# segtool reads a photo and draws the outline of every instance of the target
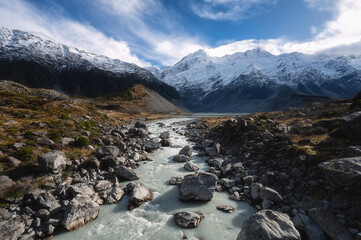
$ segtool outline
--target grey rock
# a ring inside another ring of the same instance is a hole
[[[17,167],[21,164],[21,163],[22,162],[14,157],[10,156],[6,158],[5,158],[4,162],[10,165],[10,166]]]
[[[280,194],[275,190],[271,188],[267,187],[262,187],[260,191],[260,197],[262,200],[267,199],[271,200],[273,202],[278,203],[276,202],[281,202],[283,200]]]
[[[190,146],[186,146],[184,147],[180,150],[179,155],[184,155],[190,157],[192,154],[192,149],[194,149]]]
[[[42,146],[51,146],[55,144],[56,143],[52,140],[48,138],[42,137],[38,137],[40,138],[36,138],[35,141],[37,143]]]
[[[154,138],[148,141],[144,144],[145,150],[148,152],[153,152],[161,147],[161,144],[158,138]]]
[[[172,185],[180,185],[183,179],[182,177],[171,177],[170,181],[169,179],[169,184]]]
[[[326,236],[322,230],[311,218],[307,216],[302,214],[297,214],[292,220],[296,228],[299,232],[304,234],[307,238],[307,240],[326,240]]]
[[[120,151],[118,147],[114,146],[103,146],[105,147],[100,147],[96,150],[95,155],[97,157],[102,158],[106,156],[110,156],[112,158],[116,158],[118,156],[119,152]]]
[[[8,176],[4,175],[0,175],[0,192],[1,192],[6,189],[15,184],[15,182],[11,180]]]
[[[153,195],[152,191],[148,188],[144,186],[140,183],[138,183],[130,185],[131,191],[130,197],[128,203],[128,209],[131,210],[132,210],[138,207],[144,203],[152,200],[153,199]],[[129,185],[128,183],[128,185],[127,188]]]
[[[272,207],[273,203],[271,200],[267,199],[263,199],[262,204],[262,209],[268,209]]]
[[[183,201],[189,201],[193,200],[208,201],[212,199],[216,184],[218,179],[216,175],[209,173],[196,173],[194,174],[186,175],[183,180],[180,186],[179,193],[179,199]]]
[[[64,152],[56,151],[51,151],[47,153],[42,155],[38,158],[38,162],[41,167],[43,170],[48,172],[59,173],[63,170],[64,170],[67,164],[67,160]]]
[[[350,146],[346,147],[342,153],[342,156],[345,157],[356,157],[361,156],[361,146]]]
[[[188,156],[182,155],[177,155],[173,157],[173,160],[177,162],[186,162],[190,161],[190,158]]]
[[[76,197],[78,195],[86,195],[91,196],[95,194],[94,190],[88,186],[84,184],[78,183],[80,184],[71,185],[69,188],[69,190],[73,197]]]
[[[270,210],[262,210],[247,218],[242,225],[242,229],[237,238],[237,240],[276,240],[280,239],[285,240],[301,240],[301,237],[298,231],[297,231],[289,217],[285,214]]]
[[[118,178],[128,180],[135,180],[139,179],[139,178],[135,172],[131,169],[123,166],[119,166],[115,168],[115,172]]]
[[[37,217],[43,220],[44,221],[50,218],[51,214],[50,211],[49,211],[46,209],[41,209],[37,211],[35,215]]]
[[[361,135],[359,134],[361,131],[361,111],[357,112],[355,112],[346,116],[342,117],[340,121],[340,129],[345,137],[351,140],[361,140]]]
[[[349,240],[353,239],[349,232],[338,220],[332,213],[325,209],[317,208],[313,208],[309,210],[309,216],[320,226],[322,230],[334,240]]]
[[[23,147],[27,145],[26,144],[22,142],[17,142],[12,145],[13,149],[18,150]]]
[[[85,161],[79,166],[80,168],[91,169],[99,169],[100,165],[100,164],[99,160],[95,158],[91,158],[91,159]]]
[[[235,210],[232,206],[222,205],[220,206],[215,207],[217,208],[217,209],[226,213],[231,213]]]
[[[50,192],[46,191],[47,192],[42,193],[38,196],[36,200],[38,205],[41,208],[49,210],[51,212],[56,210],[56,211],[60,210],[61,206],[57,200]]]
[[[176,224],[182,227],[183,228],[187,228],[187,229],[191,228],[195,228],[198,227],[198,226],[203,218],[204,218],[204,214],[200,212],[179,212],[175,214],[174,215]]]
[[[98,192],[99,191],[101,191],[111,188],[112,184],[110,181],[106,180],[100,180],[96,182],[94,186],[94,190]]]
[[[199,170],[199,167],[195,164],[188,162],[184,165],[184,168],[189,171],[195,171]]]
[[[25,231],[25,224],[21,221],[19,217],[15,217],[17,218],[10,219],[9,221],[4,221],[0,222],[0,239],[7,240],[16,240],[20,238],[21,236]]]
[[[69,231],[77,229],[87,223],[93,220],[98,216],[100,208],[98,204],[91,199],[88,195],[78,195],[73,199],[72,199],[68,205],[64,214],[63,227]]]
[[[159,137],[163,140],[164,139],[169,139],[170,137],[170,133],[168,132],[164,132],[162,133],[161,133]]]
[[[335,184],[341,187],[346,188],[350,187],[353,189],[359,189],[361,186],[361,157],[355,157],[351,158],[347,158],[335,159],[319,164],[319,166],[325,174],[327,179],[331,181]]]
[[[106,203],[110,204],[115,203],[120,201],[124,194],[124,190],[119,187],[115,187],[117,188],[113,188],[111,192],[107,195],[106,202]]]
[[[136,128],[147,129],[147,127],[145,123],[140,122],[136,122],[134,126]]]
[[[75,139],[73,138],[63,137],[65,138],[61,138],[59,142],[61,145],[66,146],[73,144],[75,141]]]
[[[221,168],[224,161],[222,158],[212,158],[214,159],[209,159],[208,161],[209,165],[217,169],[220,169]]]

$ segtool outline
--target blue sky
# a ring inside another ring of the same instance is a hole
[[[158,66],[172,65],[186,55],[199,49],[204,49],[211,56],[221,56],[260,47],[274,54],[278,54],[296,51],[312,54],[316,53],[347,54],[361,51],[361,27],[356,23],[361,21],[361,1],[357,0],[14,0],[10,1],[0,0],[0,26],[29,31],[43,36],[52,40],[100,54],[145,66],[153,65]]]

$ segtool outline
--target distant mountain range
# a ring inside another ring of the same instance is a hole
[[[116,93],[136,84],[141,84],[157,92],[168,100],[180,101],[180,97],[177,91],[172,87],[154,77],[152,73],[136,65],[94,54],[78,49],[44,39],[27,32],[15,30],[10,30],[6,28],[0,28],[0,79],[12,80],[34,88],[52,88],[73,95],[78,95],[90,97],[96,97]]]
[[[256,49],[237,53],[220,57],[210,57],[205,51],[200,50],[185,57],[174,66],[161,69],[153,68],[148,68],[158,79],[176,88],[182,97],[186,107],[195,112],[247,112],[279,110],[292,106],[299,106],[315,101],[325,101],[331,98],[352,98],[361,88],[361,56],[341,56],[309,55],[298,53],[283,54],[276,56],[261,49]]]

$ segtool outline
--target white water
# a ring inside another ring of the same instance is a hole
[[[211,201],[202,203],[185,203],[178,200],[179,187],[169,185],[169,179],[173,176],[183,176],[190,173],[183,168],[184,163],[179,163],[172,161],[172,156],[176,155],[183,146],[192,144],[187,141],[185,137],[174,132],[170,124],[180,121],[189,120],[186,118],[178,118],[159,121],[164,123],[166,127],[160,128],[155,122],[148,125],[149,131],[152,137],[158,137],[161,132],[170,131],[171,135],[170,139],[173,145],[179,147],[165,147],[149,155],[154,161],[144,163],[135,171],[140,178],[139,181],[153,190],[155,197],[150,203],[144,204],[140,207],[132,211],[127,211],[127,205],[128,197],[124,196],[122,200],[117,204],[101,206],[100,214],[97,219],[75,231],[60,233],[55,236],[55,240],[83,239],[86,240],[124,240],[147,239],[151,240],[176,239],[182,239],[182,235],[186,235],[188,239],[221,240],[235,239],[240,231],[243,220],[255,211],[251,206],[244,202],[236,202],[229,199],[227,193],[221,193],[215,192],[213,199]],[[200,211],[204,213],[205,217],[196,229],[182,229],[174,223],[173,213],[185,210]],[[198,152],[194,150],[190,160],[199,166],[201,171],[205,171],[209,168],[204,158],[195,156]],[[232,206],[236,209],[232,214],[222,212],[216,209],[216,205],[228,205]],[[177,125],[172,125],[177,128],[186,129]]]

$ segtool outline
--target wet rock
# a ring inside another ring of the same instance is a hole
[[[123,166],[119,166],[115,168],[115,172],[118,178],[128,180],[135,180],[139,179],[139,178],[135,172],[131,169]]]
[[[148,141],[144,144],[145,150],[148,152],[153,152],[161,147],[161,144],[158,138],[154,138]]]
[[[127,185],[127,188],[131,188],[131,192],[130,197],[128,203],[128,209],[131,210],[132,210],[138,207],[144,203],[152,200],[153,199],[153,195],[152,191],[148,188],[144,186],[140,183],[135,183],[131,184],[131,183]]]
[[[170,140],[168,139],[162,139],[161,142],[161,146],[165,147],[169,147],[171,144]]]
[[[262,200],[267,199],[271,200],[273,202],[279,202],[283,200],[281,196],[278,192],[271,188],[267,187],[262,187],[260,191],[260,197]]]
[[[111,192],[108,194],[107,195],[107,196],[105,200],[106,203],[111,204],[115,203],[120,201],[124,194],[123,188],[122,190],[120,187],[115,187],[117,188],[113,188]]]
[[[247,218],[242,225],[242,229],[237,238],[237,240],[274,240],[278,239],[287,240],[301,240],[301,237],[298,231],[297,231],[289,217],[285,214],[270,210],[262,210]]]
[[[354,158],[349,158],[335,159],[319,164],[319,166],[326,176],[326,178],[335,184],[341,187],[346,188],[359,189],[361,186],[361,157],[352,157]]]
[[[0,239],[7,240],[15,240],[19,239],[21,235],[25,232],[25,225],[20,219],[20,217],[15,217],[17,218],[13,218],[7,221],[1,221],[0,224]]]
[[[173,177],[169,180],[169,184],[172,185],[180,185],[183,179],[182,177]]]
[[[15,185],[15,182],[11,180],[8,176],[4,175],[1,175],[0,178],[0,192],[1,192],[6,189],[13,185],[14,183]]]
[[[184,168],[189,171],[195,171],[199,170],[199,167],[196,165],[192,163],[188,162],[184,165]]]
[[[93,220],[98,216],[100,208],[98,204],[93,201],[88,195],[78,195],[73,199],[71,200],[66,209],[64,216],[63,224],[64,228],[68,230],[69,231],[77,229],[87,223]]]
[[[192,147],[190,146],[186,146],[184,147],[180,150],[179,155],[184,155],[190,157],[192,154]]]
[[[204,214],[200,212],[179,212],[174,215],[176,224],[182,227],[183,228],[187,228],[187,229],[191,228],[195,228],[198,227],[198,226],[203,218],[204,218]]]
[[[173,160],[177,162],[186,162],[190,161],[190,158],[188,156],[182,155],[177,155],[173,157]]]
[[[110,181],[106,180],[99,180],[99,182],[98,180],[94,186],[94,190],[98,192],[98,191],[102,191],[108,189],[112,186],[112,183]]]
[[[114,146],[103,146],[105,147],[100,147],[96,150],[95,155],[97,157],[102,158],[108,156],[110,156],[112,158],[116,158],[118,156],[119,152],[120,151],[118,147]]]
[[[333,214],[325,209],[318,208],[314,208],[309,210],[309,216],[320,226],[322,230],[334,240],[349,240],[353,239],[349,232],[338,220]]]
[[[168,132],[164,132],[162,133],[161,133],[159,137],[163,140],[165,139],[169,139],[170,137],[170,133]]]
[[[307,240],[326,240],[326,236],[322,230],[311,218],[307,216],[302,214],[297,214],[292,220],[296,228],[299,232],[304,234],[307,238]]]
[[[222,205],[220,206],[215,207],[217,208],[217,209],[226,213],[231,213],[235,210],[232,206]]]
[[[141,122],[136,122],[134,126],[136,128],[146,129],[144,130],[148,129],[147,128],[146,124]]]
[[[39,166],[45,171],[48,172],[59,173],[63,170],[64,170],[67,164],[67,160],[64,152],[56,151],[51,151],[47,153],[40,156],[38,159]]]
[[[196,173],[194,174],[186,175],[183,180],[180,186],[179,193],[179,199],[183,201],[189,201],[193,200],[208,201],[212,199],[215,188],[217,181],[218,177],[213,174],[209,173]]]

